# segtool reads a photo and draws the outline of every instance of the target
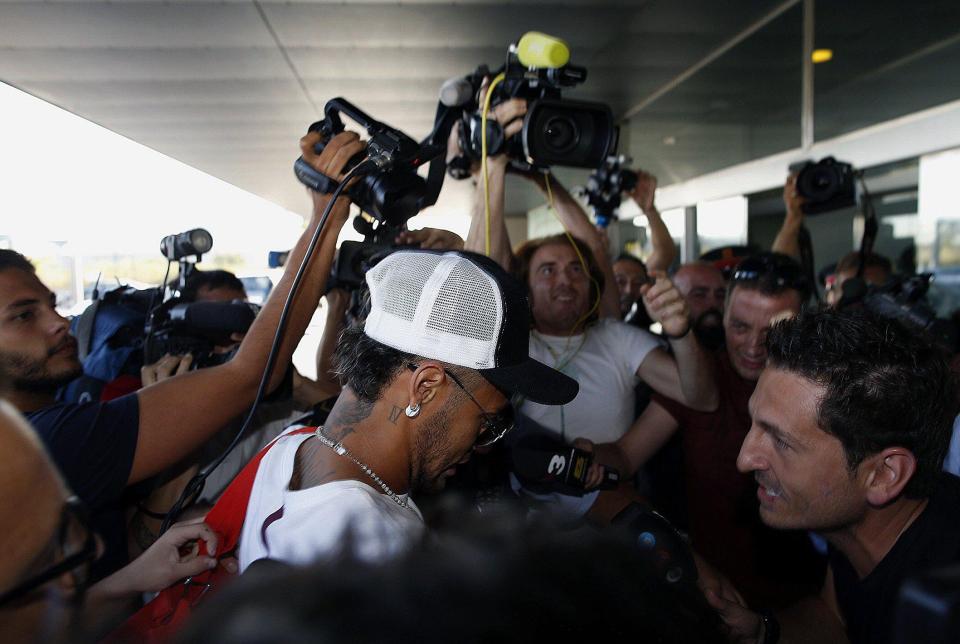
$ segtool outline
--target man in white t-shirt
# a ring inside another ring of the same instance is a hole
[[[460,463],[467,462],[474,447],[493,443],[512,427],[511,394],[547,405],[568,404],[577,394],[577,382],[529,357],[529,309],[523,286],[488,258],[468,253],[437,253],[426,251],[398,251],[388,256],[366,274],[372,309],[364,324],[344,331],[335,355],[335,366],[344,388],[324,427],[314,430],[292,429],[280,437],[260,462],[240,538],[239,555],[241,570],[263,557],[299,564],[344,553],[375,562],[400,552],[423,532],[423,520],[410,492],[441,489]]]
[[[690,331],[687,304],[669,279],[661,271],[652,271],[656,282],[642,287],[643,301],[652,319],[660,324],[672,350],[669,354],[652,334],[620,322],[619,296],[604,241],[577,201],[548,173],[531,173],[531,177],[543,189],[567,233],[530,240],[513,253],[504,219],[505,174],[510,161],[505,153],[487,158],[487,182],[477,181],[476,208],[465,248],[490,255],[506,268],[510,268],[527,287],[531,299],[533,323],[529,343],[531,356],[575,378],[581,387],[578,396],[568,405],[545,407],[527,399],[516,411],[569,442],[575,438],[620,437],[628,431],[635,417],[635,386],[640,378],[657,392],[697,410],[714,411],[719,401],[709,361]],[[505,135],[519,131],[527,108],[525,101],[514,99],[500,103],[491,110],[491,118],[504,125]]]
[[[661,274],[655,284],[644,287],[644,301],[653,319],[660,323],[672,349],[672,356],[652,334],[611,318],[598,318],[595,305],[604,287],[604,278],[588,245],[574,238],[575,247],[565,234],[528,241],[517,250],[518,277],[529,285],[534,323],[530,343],[531,356],[571,376],[581,385],[579,395],[568,405],[549,407],[525,401],[519,412],[569,441],[579,436],[593,440],[597,437],[618,438],[628,431],[634,419],[634,390],[639,378],[648,383],[655,391],[697,409],[710,410],[716,406],[714,383],[704,381],[710,372],[699,345],[690,331],[687,305],[671,281]]]

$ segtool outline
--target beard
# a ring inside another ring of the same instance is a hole
[[[693,330],[694,334],[703,347],[709,350],[716,350],[722,347],[725,342],[725,337],[722,320],[722,315],[718,309],[709,309],[698,316],[693,322]]]
[[[452,429],[449,425],[450,413],[447,408],[443,408],[429,418],[424,420],[424,425],[417,435],[415,442],[416,452],[419,456],[419,470],[416,477],[412,482],[411,492],[420,491],[431,493],[440,492],[445,486],[445,480],[442,475],[449,466],[446,462],[450,459],[448,442],[450,433]]]
[[[59,345],[48,352],[46,358],[38,359],[12,352],[0,353],[0,370],[5,372],[13,389],[30,393],[53,394],[60,388],[83,374],[83,369],[78,360],[57,372],[51,370],[48,366],[48,361],[63,345]]]

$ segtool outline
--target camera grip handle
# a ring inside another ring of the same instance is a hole
[[[294,167],[294,171],[299,181],[315,192],[326,194],[331,194],[337,187],[339,183],[326,175],[318,171],[300,156],[295,162]]]

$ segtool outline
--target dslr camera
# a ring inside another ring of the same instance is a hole
[[[562,40],[537,32],[528,32],[515,44],[509,47],[505,65],[492,72],[483,64],[472,74],[447,84],[441,94],[441,101],[449,105],[455,104],[463,108],[459,141],[462,154],[450,162],[448,171],[454,179],[469,177],[470,164],[482,157],[482,107],[477,97],[484,77],[503,78],[491,89],[490,110],[513,97],[528,100],[528,107],[521,132],[506,140],[501,124],[488,117],[486,125],[487,152],[490,156],[506,153],[515,167],[524,170],[545,168],[555,165],[595,169],[616,147],[618,135],[609,106],[601,103],[564,100],[561,95],[563,89],[576,86],[586,80],[586,69],[569,63],[570,50]]]
[[[798,193],[806,199],[801,210],[808,215],[816,215],[852,206],[856,204],[856,192],[854,182],[856,174],[852,164],[836,160],[833,156],[828,156],[817,162],[808,161],[790,166],[790,172],[798,172],[796,185]]]

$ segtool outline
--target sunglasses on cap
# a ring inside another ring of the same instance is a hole
[[[777,288],[790,288],[805,291],[808,287],[808,283],[800,265],[788,257],[769,254],[750,256],[741,261],[734,269],[731,278],[731,282],[750,282],[762,280],[770,280]]]
[[[475,448],[491,446],[498,441],[514,427],[514,413],[512,405],[508,402],[502,409],[496,412],[487,412],[455,374],[444,367],[445,374],[465,393],[481,412],[481,430],[474,443]],[[414,372],[419,365],[407,364],[408,368]]]

